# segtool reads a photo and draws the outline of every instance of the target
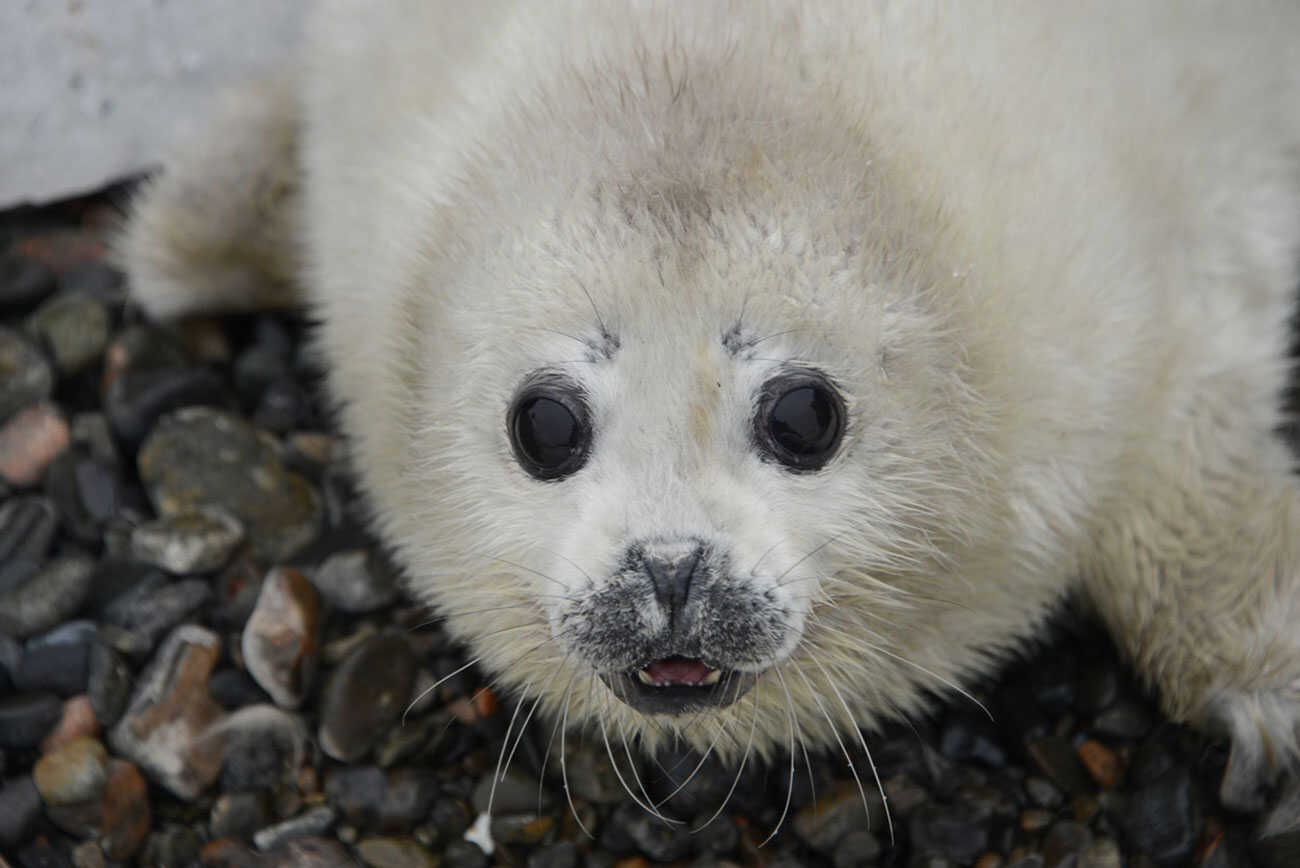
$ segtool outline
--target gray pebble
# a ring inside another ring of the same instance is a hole
[[[105,729],[112,727],[120,717],[129,694],[131,685],[131,671],[119,654],[102,641],[97,641],[90,647],[88,664],[87,693],[98,724]]]
[[[489,863],[489,858],[480,847],[471,842],[463,840],[456,840],[449,843],[444,852],[440,868],[485,868]]]
[[[361,840],[356,847],[358,853],[365,864],[371,868],[439,868],[439,858],[413,838],[399,837],[373,837]]]
[[[330,675],[323,694],[319,740],[322,749],[332,758],[346,762],[355,761],[365,755],[388,727],[399,719],[409,699],[416,663],[409,645],[401,634],[394,631],[385,631],[369,637],[352,651]]]
[[[211,596],[210,584],[201,579],[185,579],[173,582],[156,572],[113,600],[103,611],[104,621],[141,637],[149,648],[153,646],[164,633],[199,609]]]
[[[95,564],[88,556],[68,555],[50,561],[20,585],[0,594],[0,631],[21,639],[51,628],[77,612],[87,597]]]
[[[4,593],[20,584],[39,568],[45,557],[58,527],[59,519],[54,504],[49,500],[40,496],[25,495],[9,498],[0,504],[0,593]]]
[[[491,799],[491,814],[496,815],[550,811],[553,806],[553,800],[548,789],[541,787],[536,778],[515,767],[506,770],[504,776],[497,781],[494,794],[492,786],[495,772],[493,765],[493,773],[480,779],[476,784],[472,796],[472,804],[478,813],[487,813]]]
[[[210,572],[222,568],[244,537],[244,529],[238,520],[221,508],[207,507],[166,516],[137,526],[131,534],[131,554],[138,560],[158,567],[176,575]]]
[[[325,600],[334,607],[348,613],[366,613],[389,606],[397,598],[397,587],[392,575],[365,550],[355,549],[336,553],[330,556],[312,573],[311,578]]]
[[[347,868],[358,864],[347,850],[336,841],[313,835],[293,839],[275,847],[265,854],[265,868]]]
[[[209,826],[213,837],[230,837],[249,840],[257,830],[269,824],[272,818],[268,795],[260,792],[235,792],[222,794],[214,801],[209,817]]]
[[[90,650],[95,641],[97,629],[95,622],[80,620],[67,622],[42,635],[28,640],[24,648],[22,663],[13,681],[19,689],[29,691],[52,690],[65,698],[86,692],[88,684]]]
[[[309,810],[302,814],[274,825],[263,828],[253,835],[254,844],[260,849],[267,850],[294,838],[319,835],[327,831],[335,822],[335,812],[331,807],[322,805]]]
[[[54,271],[38,259],[7,250],[0,258],[0,308],[19,308],[38,303],[55,289],[57,281]]]
[[[107,309],[101,301],[83,293],[61,293],[46,301],[26,321],[26,330],[47,348],[59,372],[64,375],[74,374],[98,358],[104,351],[109,335],[109,318]]]
[[[0,787],[0,847],[12,847],[28,838],[30,830],[40,815],[41,809],[40,795],[30,774],[6,780]]]
[[[628,800],[616,807],[606,822],[600,836],[600,844],[617,853],[630,854],[641,854],[654,861],[669,862],[684,858],[692,852],[694,840],[686,824],[669,825]]]
[[[24,694],[0,696],[0,749],[15,748],[34,748],[61,718],[63,707],[59,698],[51,693]]]
[[[579,858],[576,847],[571,842],[563,841],[536,849],[529,856],[526,868],[578,868]]]
[[[14,330],[0,326],[0,425],[5,422],[20,410],[49,397],[53,390],[55,379],[53,369],[41,351],[27,338]]]
[[[881,847],[875,836],[868,831],[859,829],[851,832],[842,839],[835,849],[831,860],[836,868],[858,868],[875,864],[881,853]]]
[[[190,407],[162,418],[143,445],[138,456],[140,475],[159,514],[166,516],[216,504],[241,521],[251,543],[265,559],[274,562],[286,560],[313,540],[319,532],[322,515],[319,493],[305,478],[284,468],[271,441],[239,417],[210,408]]]

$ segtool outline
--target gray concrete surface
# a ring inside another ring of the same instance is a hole
[[[214,93],[245,78],[260,76],[292,51],[303,9],[311,0],[0,0],[0,209],[23,203],[42,203],[94,189],[110,181],[153,168],[171,145],[191,130]]]

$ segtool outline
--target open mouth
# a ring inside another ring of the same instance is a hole
[[[724,707],[731,704],[750,689],[757,678],[756,674],[718,668],[700,659],[673,655],[652,661],[634,670],[612,673],[601,673],[601,677],[619,699],[639,710],[653,713],[682,714],[708,707]]]

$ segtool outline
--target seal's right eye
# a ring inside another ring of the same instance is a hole
[[[523,469],[539,480],[556,480],[576,472],[586,461],[591,438],[591,431],[586,406],[578,390],[558,383],[546,382],[526,387],[515,400],[509,413],[508,428],[514,454]]]

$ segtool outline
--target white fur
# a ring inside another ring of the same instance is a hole
[[[1300,495],[1290,457],[1275,435],[1300,252],[1300,9],[1288,2],[888,2],[474,3],[326,0],[309,28],[299,89],[277,116],[298,120],[305,286],[356,465],[383,535],[398,547],[413,588],[439,607],[492,673],[569,721],[598,718],[651,744],[668,734],[737,754],[754,720],[758,750],[915,710],[1019,645],[1078,580],[1174,718],[1225,722],[1253,755],[1295,756],[1300,670]],[[554,630],[570,596],[598,587],[628,539],[685,533],[719,541],[788,614],[789,638],[748,698],[705,716],[651,719],[619,703]],[[754,392],[776,365],[792,359],[821,368],[845,389],[851,416],[844,446],[827,469],[798,476],[758,459],[749,440]],[[513,461],[503,418],[520,379],[542,366],[560,367],[589,390],[597,432],[590,464],[562,483],[533,481]],[[133,267],[137,297],[158,312],[212,306],[221,300],[191,293]],[[138,227],[169,208],[166,178],[140,205]],[[734,357],[720,340],[734,326],[756,344]],[[619,340],[611,359],[590,357],[608,334]]]

